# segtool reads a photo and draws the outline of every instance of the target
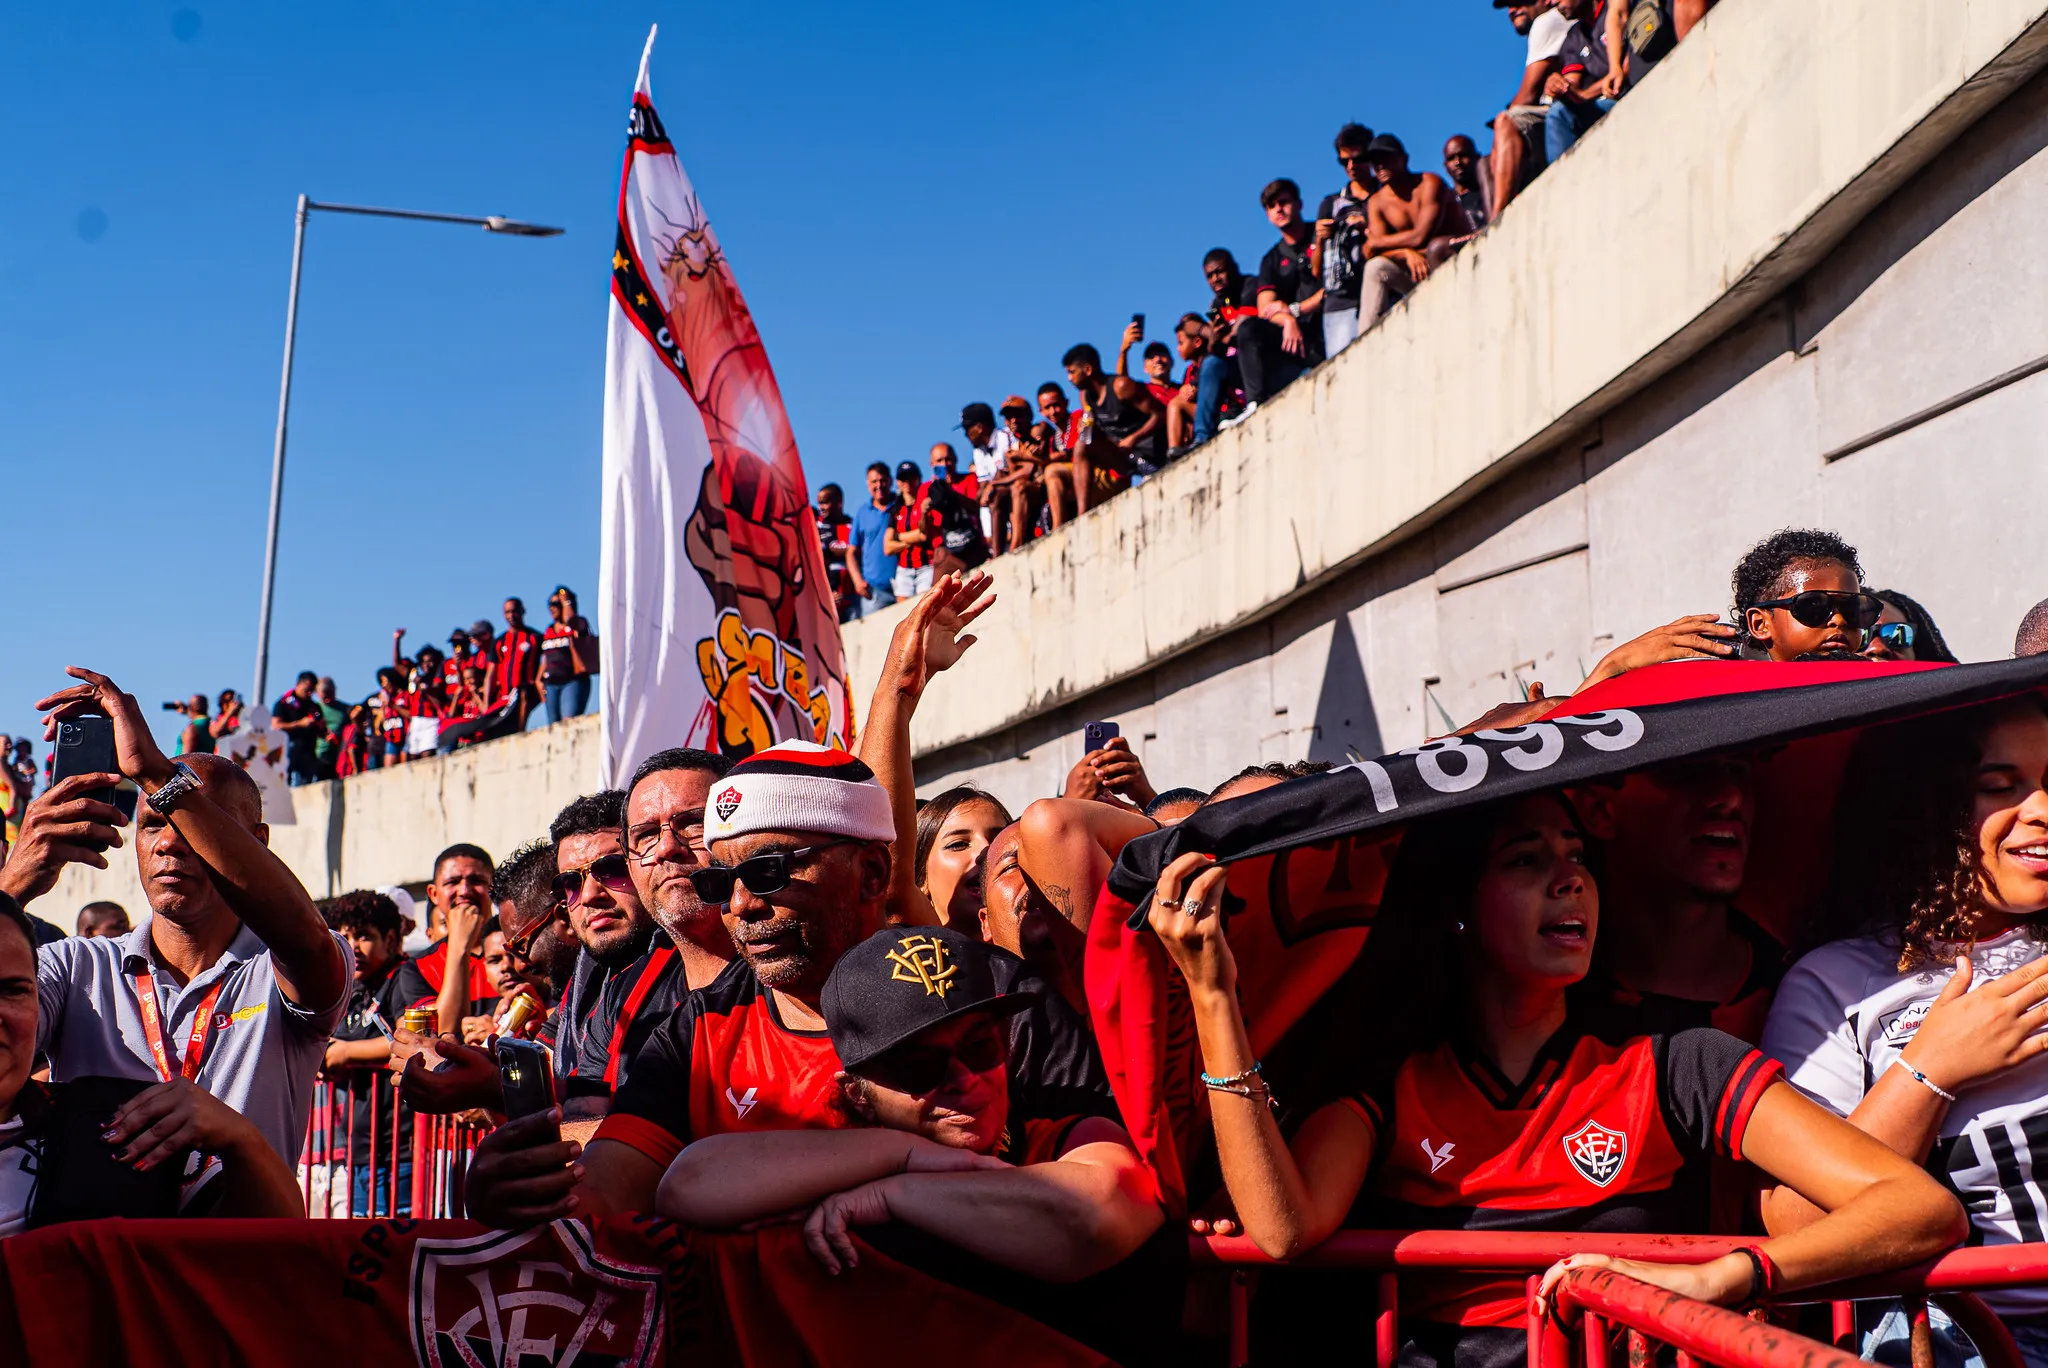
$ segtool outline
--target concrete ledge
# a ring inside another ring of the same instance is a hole
[[[1002,604],[981,625],[982,643],[920,708],[913,737],[919,755],[994,733],[1268,615],[1343,569],[1402,540],[1677,367],[1799,276],[1964,128],[2048,62],[2044,0],[1804,0],[1797,5],[1728,0],[1570,155],[1547,172],[1496,224],[1345,353],[1164,474],[991,569]],[[871,688],[900,609],[845,629],[850,672],[861,698]],[[1911,395],[1894,412],[1870,413],[1867,430],[1912,412]]]
[[[323,900],[354,889],[426,882],[434,855],[456,840],[478,843],[499,860],[524,841],[545,835],[549,819],[573,798],[596,789],[602,738],[599,716],[592,714],[457,752],[348,779],[293,789],[296,825],[272,827],[271,845],[315,898]],[[119,902],[137,919],[147,909],[131,848],[109,851],[109,870],[70,866],[52,891],[29,909],[71,931],[80,905],[100,898]]]

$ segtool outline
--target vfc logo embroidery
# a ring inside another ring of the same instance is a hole
[[[943,1000],[957,974],[957,966],[949,961],[945,945],[927,936],[915,935],[902,938],[896,950],[891,951],[887,957],[892,965],[891,980],[921,984],[927,995],[937,995]]]
[[[1628,1137],[1623,1133],[1607,1129],[1595,1122],[1589,1122],[1577,1131],[1564,1138],[1563,1144],[1570,1162],[1580,1174],[1596,1185],[1603,1188],[1611,1184],[1624,1166],[1628,1151]]]
[[[543,1228],[454,1239],[421,1238],[415,1242],[410,1281],[410,1313],[416,1357],[421,1368],[475,1368],[478,1364],[570,1366],[579,1362],[649,1368],[664,1361],[665,1324],[660,1269],[620,1263],[598,1254],[582,1224],[560,1219]]]
[[[714,801],[715,810],[721,821],[729,821],[741,802],[741,792],[734,786],[729,786],[717,795]]]

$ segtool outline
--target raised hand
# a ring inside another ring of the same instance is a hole
[[[1163,872],[1155,888],[1147,921],[1188,983],[1191,994],[1198,997],[1211,994],[1235,998],[1235,963],[1224,929],[1221,905],[1227,879],[1226,869],[1206,854],[1191,852],[1177,857]]]
[[[899,688],[914,696],[920,695],[932,676],[952,667],[978,639],[964,629],[996,602],[994,594],[986,592],[993,580],[985,573],[977,571],[964,575],[955,572],[944,577],[916,601],[910,613],[899,623],[893,635],[887,669]]]
[[[172,764],[156,743],[133,696],[120,690],[109,677],[72,665],[64,673],[83,681],[39,700],[34,707],[45,714],[45,739],[54,741],[61,721],[96,712],[109,718],[115,736],[116,762],[122,774],[153,790],[172,775]]]
[[[28,804],[17,839],[0,873],[0,890],[24,905],[52,889],[66,864],[79,863],[102,869],[109,867],[104,851],[124,844],[118,828],[129,821],[119,808],[86,796],[93,791],[112,787],[120,781],[120,775],[100,773],[68,776]]]

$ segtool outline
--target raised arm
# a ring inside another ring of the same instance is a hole
[[[486,915],[482,910],[466,903],[455,903],[448,908],[442,985],[436,999],[437,1026],[440,1033],[460,1035],[462,1019],[468,1013],[471,951],[481,945],[481,935]]]
[[[1008,1170],[1003,1161],[944,1146],[911,1133],[881,1129],[855,1129],[733,1133],[711,1136],[688,1145],[669,1166],[655,1195],[657,1212],[690,1225],[724,1230],[803,1209],[830,1195],[895,1175],[990,1168]]]
[[[304,1008],[324,1010],[339,1002],[347,986],[347,963],[340,946],[298,879],[266,845],[268,827],[258,821],[255,831],[213,801],[203,787],[187,795],[167,821],[208,867],[229,909],[263,941],[273,954],[279,988],[288,1000]],[[115,734],[117,764],[147,794],[153,794],[172,776],[174,767],[157,746],[132,695],[123,692],[107,677],[74,666],[65,671],[83,682],[38,701],[51,736],[62,719],[95,712],[108,716]]]
[[[1156,824],[1142,814],[1102,802],[1068,798],[1036,800],[1021,816],[1021,863],[1025,873],[1069,922],[1085,928],[1092,913],[1097,894],[1125,844],[1136,837],[1158,829]]]
[[[1234,958],[1224,934],[1220,912],[1226,872],[1204,855],[1190,853],[1177,858],[1161,875],[1147,919],[1188,983],[1204,1073],[1221,1078],[1244,1078],[1249,1096],[1213,1089],[1208,1096],[1222,1173],[1240,1225],[1268,1256],[1285,1260],[1320,1243],[1338,1229],[1362,1185],[1377,1140],[1363,1112],[1338,1102],[1320,1108],[1303,1123],[1291,1146],[1283,1136],[1261,1079],[1246,1074],[1257,1065],[1236,996]]]
[[[830,1272],[859,1261],[847,1227],[892,1220],[921,1229],[995,1264],[1054,1283],[1076,1282],[1124,1260],[1158,1229],[1163,1219],[1148,1174],[1119,1127],[1092,1117],[1076,1127],[1074,1147],[1056,1161],[1012,1168],[997,1161],[977,1171],[905,1172],[825,1198],[805,1222],[805,1242]]]
[[[978,572],[964,577],[955,572],[937,581],[896,626],[857,751],[890,795],[895,831],[887,915],[892,924],[937,925],[939,917],[915,881],[915,787],[909,726],[919,699],[933,676],[951,667],[978,638],[963,631],[995,602],[989,575]]]

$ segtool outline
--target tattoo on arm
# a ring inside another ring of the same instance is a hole
[[[1042,886],[1042,890],[1064,917],[1071,922],[1074,916],[1073,897],[1070,889],[1064,886],[1047,884]]]

